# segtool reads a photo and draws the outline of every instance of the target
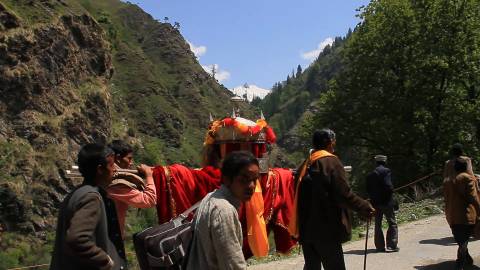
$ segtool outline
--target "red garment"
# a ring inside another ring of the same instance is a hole
[[[208,193],[219,187],[221,183],[221,175],[219,169],[211,167],[206,167],[200,170],[190,169],[182,165],[176,164],[169,166],[158,166],[153,169],[153,173],[154,181],[157,193],[157,211],[158,219],[160,224],[166,222],[180,214],[202,198]],[[293,208],[293,177],[292,173],[289,169],[275,168],[270,170],[271,173],[263,175],[261,180],[264,203],[264,215],[268,230],[274,232],[275,243],[277,251],[284,253],[288,253],[296,243],[290,236],[287,229],[291,212]],[[240,208],[239,213],[242,224],[242,230],[246,233],[245,213],[243,213],[243,207]],[[251,253],[247,241],[248,237],[244,236],[244,252],[246,257],[250,257]]]
[[[153,170],[153,174],[157,195],[157,211],[158,219],[160,224],[166,222],[180,214],[194,204],[199,201],[207,194],[220,186],[220,177],[212,177],[220,174],[211,169],[201,170],[190,169],[180,164],[175,164],[170,166],[156,166]]]
[[[281,253],[287,253],[295,246],[297,242],[291,238],[288,228],[290,217],[293,210],[294,190],[294,181],[292,172],[290,169],[278,168],[271,168],[268,175],[263,175],[261,180],[264,202],[264,216],[267,226],[268,234],[273,230],[276,250]],[[244,240],[244,253],[248,255],[249,253],[248,243]]]

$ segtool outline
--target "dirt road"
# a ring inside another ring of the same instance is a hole
[[[407,270],[411,269],[438,270],[453,270],[457,247],[443,215],[440,215],[400,226],[399,231],[399,247],[402,249],[396,253],[375,253],[373,238],[369,239],[368,247],[369,251],[367,258],[367,270]],[[364,239],[344,245],[345,258],[347,269],[352,270],[363,270]],[[284,260],[263,264],[251,266],[247,269],[256,270],[302,270],[304,262],[302,255]],[[476,265],[480,265],[480,241],[474,241],[469,244],[469,249]],[[475,266],[470,269],[480,269],[480,267]],[[373,225],[370,230],[373,231]]]

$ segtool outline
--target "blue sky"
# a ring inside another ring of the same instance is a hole
[[[349,28],[353,29],[358,22],[355,9],[362,5],[368,4],[368,0],[343,0],[335,1],[313,0],[298,0],[294,1],[278,0],[239,0],[233,1],[223,0],[132,0],[157,20],[168,16],[170,23],[179,22],[182,35],[192,44],[201,64],[205,66],[217,65],[218,74],[217,79],[227,87],[231,88],[247,83],[270,89],[274,83],[285,79],[297,65],[307,66],[318,53],[322,46],[331,40],[327,39],[345,35]]]

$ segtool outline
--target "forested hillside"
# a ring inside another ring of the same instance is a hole
[[[477,165],[480,143],[480,117],[478,108],[480,87],[480,0],[454,1],[431,0],[427,1],[394,0],[377,0],[360,9],[360,23],[347,38],[326,49],[308,70],[275,86],[272,93],[259,105],[279,128],[281,137],[280,145],[294,150],[299,148],[304,156],[309,142],[309,135],[315,128],[330,127],[338,133],[338,153],[346,163],[354,166],[354,183],[361,187],[366,172],[372,168],[372,157],[376,154],[387,154],[394,174],[394,182],[398,185],[423,175],[440,170],[448,156],[449,147],[456,142],[462,142]],[[436,189],[440,183],[430,182],[430,189]],[[442,181],[439,175],[436,181]],[[309,89],[316,89],[313,94]]]
[[[270,123],[275,129],[279,138],[279,145],[290,153],[290,157],[298,163],[301,158],[305,153],[309,146],[310,141],[305,141],[302,135],[303,131],[302,126],[303,120],[320,109],[315,103],[325,91],[327,91],[331,79],[338,74],[342,67],[341,58],[341,52],[346,39],[351,35],[350,30],[346,38],[339,37],[335,38],[334,43],[323,50],[315,61],[304,71],[298,66],[296,72],[289,75],[286,80],[275,84],[272,89],[272,92],[263,99],[253,103],[262,109]]]

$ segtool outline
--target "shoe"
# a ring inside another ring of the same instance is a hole
[[[378,253],[382,253],[386,252],[385,248],[377,248],[376,251]]]
[[[391,252],[397,252],[401,249],[398,247],[393,247],[395,248],[389,247],[387,247],[387,251],[388,250]]]

